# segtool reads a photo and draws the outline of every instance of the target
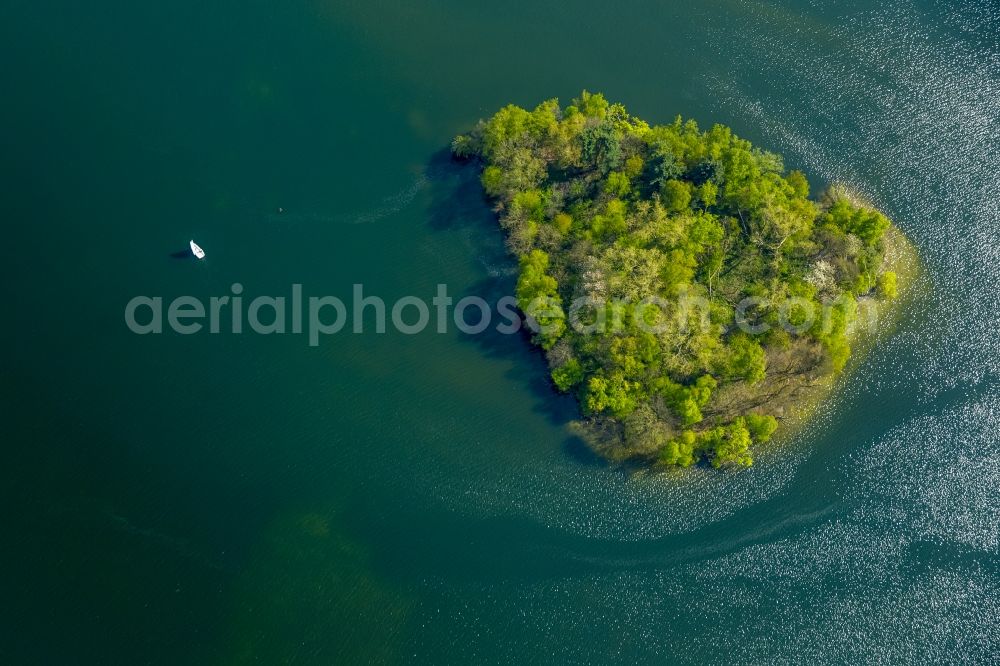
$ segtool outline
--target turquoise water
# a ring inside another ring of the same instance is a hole
[[[4,537],[0,552],[0,661],[15,664],[659,662],[663,663],[990,663],[1000,651],[1000,339],[996,336],[1000,180],[1000,24],[992,1],[601,3],[324,2],[8,2],[0,6],[3,260],[0,384]],[[575,405],[549,392],[540,358],[517,336],[338,334],[311,349],[302,335],[132,335],[122,313],[132,296],[224,295],[238,281],[249,295],[285,295],[296,282],[309,294],[348,296],[354,282],[389,300],[408,294],[430,298],[439,282],[457,295],[509,293],[513,269],[475,179],[442,152],[453,136],[508,101],[530,106],[553,95],[567,100],[584,88],[600,90],[649,121],[667,122],[680,112],[706,125],[720,121],[811,174],[815,185],[842,179],[878,202],[913,239],[925,264],[923,290],[881,348],[860,361],[812,426],[784,447],[762,452],[752,470],[632,479],[595,461],[565,429]],[[190,237],[209,252],[204,263],[180,258]]]

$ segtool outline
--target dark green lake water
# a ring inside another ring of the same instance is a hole
[[[346,1],[78,2],[7,0],[0,5],[0,190],[3,206],[0,516],[0,662],[7,664],[660,663],[994,663],[1000,650],[1000,338],[997,334],[1000,272],[1000,24],[994,0],[573,3],[532,0],[507,3]],[[912,301],[885,346],[853,365],[849,379],[811,427],[782,449],[762,452],[752,470],[631,479],[591,458],[565,429],[575,405],[550,393],[540,358],[517,336],[339,334],[311,349],[302,335],[132,335],[122,313],[132,296],[224,295],[238,281],[249,295],[285,295],[296,282],[309,294],[348,296],[354,282],[390,300],[409,293],[429,299],[440,282],[456,294],[500,295],[512,289],[511,265],[474,177],[441,153],[453,136],[508,101],[530,106],[553,95],[567,101],[582,89],[601,90],[650,122],[668,122],[677,114],[728,124],[822,183],[843,179],[878,202],[911,237],[922,255],[928,297]],[[191,237],[209,251],[204,263],[179,258]]]

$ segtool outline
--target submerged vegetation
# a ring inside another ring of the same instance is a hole
[[[849,333],[861,301],[896,297],[896,274],[883,269],[888,218],[835,187],[812,201],[806,177],[799,171],[786,172],[781,156],[758,149],[719,124],[704,132],[691,120],[653,127],[597,94],[584,93],[565,109],[552,99],[529,111],[510,104],[452,143],[455,156],[480,162],[482,187],[494,203],[511,252],[520,259],[517,303],[533,325],[535,343],[545,350],[555,388],[576,394],[586,419],[580,426],[595,449],[612,459],[685,467],[703,460],[715,466],[752,464],[751,446],[769,441],[780,420],[819,382],[841,371],[851,354]]]

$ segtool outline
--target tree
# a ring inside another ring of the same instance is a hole
[[[683,426],[691,426],[703,420],[701,409],[707,405],[710,399],[712,392],[717,386],[716,380],[710,375],[703,375],[697,379],[693,386],[687,387],[675,383],[667,378],[661,378],[656,383],[659,392],[668,406],[674,411]]]
[[[462,159],[468,159],[473,157],[481,151],[481,146],[472,135],[465,135],[459,135],[455,137],[452,143],[452,152],[455,157]]]
[[[887,271],[879,276],[877,284],[877,289],[880,296],[885,299],[892,299],[896,298],[898,294],[897,279],[896,273],[891,271]]]
[[[603,95],[599,93],[593,95],[584,89],[579,98],[573,100],[572,104],[586,117],[593,118],[603,119],[607,111],[609,104]]]
[[[642,403],[624,420],[624,438],[627,449],[631,455],[654,455],[659,453],[667,444],[670,438],[668,430],[648,403]]]
[[[620,135],[610,123],[605,122],[586,129],[581,136],[581,148],[582,158],[585,162],[594,164],[601,173],[605,174],[620,167],[623,160]]]
[[[725,377],[731,379],[741,379],[751,384],[757,384],[766,377],[766,355],[760,344],[746,333],[741,332],[733,335],[728,342],[725,355],[719,360],[719,372]]]
[[[756,443],[765,443],[770,440],[772,435],[778,426],[777,420],[772,415],[764,415],[751,412],[744,417],[745,423],[752,439]]]
[[[578,360],[573,358],[551,372],[553,381],[559,390],[563,392],[567,392],[582,381],[584,376],[582,368]]]
[[[683,467],[687,467],[693,464],[696,460],[696,455],[695,450],[698,443],[698,439],[694,432],[690,430],[684,430],[680,437],[670,440],[660,453],[659,459],[662,464],[669,465],[675,465]]]
[[[554,216],[552,222],[553,226],[563,235],[568,234],[572,226],[573,220],[572,216],[564,212],[561,212]]]
[[[516,295],[519,307],[535,324],[537,342],[545,349],[550,348],[565,331],[565,319],[555,279],[546,273],[549,263],[549,255],[541,250],[532,250],[521,258],[521,270],[516,289]]]
[[[718,200],[719,187],[714,182],[708,181],[697,187],[697,198],[701,206],[708,208],[715,206]]]
[[[616,171],[608,174],[604,187],[604,191],[611,196],[619,199],[628,195],[630,190],[630,184],[629,177],[623,172]]]
[[[588,413],[595,414],[603,412],[609,412],[619,419],[627,417],[637,407],[641,389],[637,383],[626,380],[622,374],[616,373],[609,377],[599,374],[591,377],[587,383],[584,403]]]
[[[637,178],[641,175],[645,164],[643,158],[638,155],[632,155],[625,160],[624,171],[625,175],[631,180]]]
[[[489,157],[495,157],[502,154],[514,144],[522,140],[527,131],[530,118],[530,114],[523,109],[514,105],[509,105],[504,107],[494,115],[486,125],[483,132],[483,153]]]
[[[746,426],[745,419],[741,416],[728,426],[718,428],[712,431],[709,439],[711,443],[713,456],[711,462],[712,466],[717,468],[726,464],[748,467],[753,464],[753,459],[749,452],[749,448],[752,442],[749,431]]]
[[[503,172],[501,168],[497,166],[492,165],[485,168],[481,176],[481,183],[488,196],[498,196],[502,193],[503,177]]]
[[[808,198],[810,188],[806,176],[800,171],[795,170],[789,173],[786,180],[793,189],[796,196],[803,199]]]
[[[652,175],[650,179],[651,185],[655,187],[663,187],[668,181],[677,179],[684,174],[684,164],[675,152],[675,142],[670,140],[675,137],[668,135],[664,136],[661,131],[660,138],[652,147],[650,161]]]
[[[853,205],[845,196],[836,199],[823,217],[823,221],[856,236],[869,246],[873,245],[880,240],[884,232],[890,225],[889,220],[881,213],[875,210]]]
[[[663,204],[667,211],[673,213],[679,213],[689,210],[693,195],[692,186],[687,182],[671,179],[664,183],[661,193]]]

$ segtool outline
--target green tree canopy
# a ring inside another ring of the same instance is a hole
[[[801,171],[787,171],[780,155],[756,148],[721,124],[702,131],[696,122],[678,117],[668,124],[651,126],[599,95],[585,91],[565,109],[553,98],[528,111],[510,104],[451,144],[457,158],[479,160],[483,188],[498,212],[510,250],[520,258],[516,297],[534,332],[534,341],[547,351],[553,385],[560,391],[575,392],[593,430],[614,441],[615,458],[636,458],[667,465],[745,466],[752,463],[751,448],[769,441],[778,426],[777,415],[795,402],[791,397],[818,377],[842,369],[851,354],[849,334],[860,296],[872,293],[889,300],[897,294],[896,274],[883,270],[884,235],[891,223],[884,215],[837,187],[812,201],[808,179]],[[564,306],[584,298],[586,331],[568,325]],[[737,306],[749,300],[754,305],[737,318]],[[762,325],[759,331],[745,326],[750,319]]]

